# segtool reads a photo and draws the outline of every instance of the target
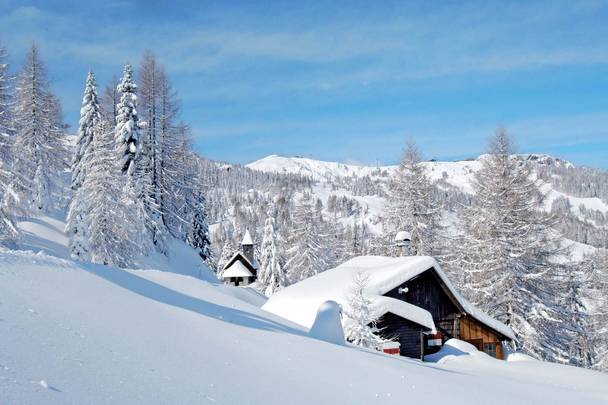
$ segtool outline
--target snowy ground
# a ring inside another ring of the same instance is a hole
[[[594,372],[533,361],[503,362],[456,351],[436,364],[427,363],[331,344],[308,337],[300,327],[260,309],[255,297],[245,292],[196,278],[209,276],[204,269],[184,269],[187,260],[159,260],[160,270],[124,270],[88,264],[80,264],[58,257],[63,242],[47,235],[37,235],[39,245],[47,246],[47,253],[0,250],[0,404],[202,404],[206,403],[227,404],[396,404],[428,402],[514,404],[600,404],[608,402],[608,376]],[[53,228],[49,220],[40,219],[38,226]]]

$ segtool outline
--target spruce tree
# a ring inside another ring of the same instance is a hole
[[[72,162],[72,179],[71,186],[73,194],[68,213],[66,230],[70,238],[70,249],[72,257],[79,259],[84,259],[88,257],[88,238],[85,218],[87,214],[87,208],[82,187],[91,163],[93,142],[94,136],[101,136],[102,121],[97,94],[97,86],[94,72],[89,72],[87,76],[82,104],[78,131],[74,156]]]
[[[281,289],[287,286],[287,280],[285,274],[281,265],[277,248],[277,235],[275,230],[274,209],[268,213],[264,228],[261,247],[260,267],[258,279],[258,283],[262,292],[268,296]]]
[[[133,79],[133,71],[131,65],[127,64],[124,68],[122,79],[116,90],[120,93],[120,101],[116,108],[117,114],[116,118],[115,141],[117,145],[119,157],[121,164],[121,171],[129,176],[133,176],[135,171],[135,160],[140,148],[140,137],[139,133],[140,129],[139,118],[137,112],[137,100],[136,91],[137,87]]]
[[[192,216],[192,219],[187,239],[187,243],[196,250],[203,261],[209,264],[213,260],[212,256],[211,243],[209,237],[209,233],[206,215],[205,200],[204,196],[199,190],[197,201],[197,206]]]
[[[126,222],[131,227],[133,236],[137,236],[133,240],[139,248],[132,253],[148,254],[152,241],[160,241],[155,227],[151,224],[147,203],[147,192],[149,185],[149,178],[146,172],[148,157],[141,145],[139,116],[137,110],[137,97],[136,93],[137,87],[133,79],[133,71],[131,65],[127,64],[124,69],[122,80],[117,87],[120,97],[120,101],[117,107],[116,126],[114,130],[117,157],[120,169],[123,176],[121,201],[124,209],[121,213],[126,215]]]

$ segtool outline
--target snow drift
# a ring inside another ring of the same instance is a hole
[[[481,403],[506,404],[600,404],[608,402],[608,376],[592,371],[531,361],[485,363],[458,361],[430,364],[352,347],[331,344],[308,336],[303,328],[257,307],[260,302],[247,295],[257,306],[241,300],[232,288],[198,278],[195,271],[189,275],[168,271],[177,261],[162,262],[163,271],[154,269],[152,262],[146,270],[126,270],[98,265],[78,263],[44,253],[0,249],[0,404],[166,404],[170,403],[267,404],[396,404],[434,401],[469,405],[472,396]],[[183,268],[175,268],[181,273],[189,273]]]

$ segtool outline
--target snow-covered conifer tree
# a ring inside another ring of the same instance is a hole
[[[7,62],[7,52],[5,48],[0,45],[0,161],[4,166],[7,171],[12,162],[12,145],[14,140],[13,93],[13,79],[9,72],[9,66]]]
[[[309,193],[306,193],[297,204],[293,214],[293,227],[289,238],[290,246],[287,252],[288,258],[286,265],[289,282],[294,283],[303,280],[327,269],[324,250],[321,244],[320,225],[318,221],[318,217],[315,213],[315,202]]]
[[[135,160],[140,148],[140,137],[139,135],[140,127],[138,115],[136,107],[137,103],[136,91],[137,87],[133,79],[133,71],[131,65],[127,64],[124,68],[123,77],[117,89],[120,94],[120,101],[116,107],[117,111],[115,135],[115,140],[118,147],[119,158],[121,161],[121,168],[122,172],[133,176],[135,171]]]
[[[567,319],[561,319],[567,322],[566,332],[568,336],[568,363],[580,367],[590,368],[594,363],[594,349],[597,343],[593,341],[593,327],[590,312],[585,303],[585,293],[589,291],[589,274],[583,271],[576,269],[573,266],[565,277],[564,283],[565,285],[565,295],[563,305],[569,315]]]
[[[527,165],[512,156],[513,148],[511,139],[502,128],[492,140],[489,152],[482,160],[482,167],[476,174],[472,185],[475,191],[472,205],[461,210],[460,217],[464,233],[455,246],[458,256],[456,269],[453,273],[461,288],[471,301],[497,319],[510,326],[516,334],[521,349],[536,357],[558,361],[566,356],[564,352],[563,336],[556,332],[561,314],[555,298],[556,278],[555,266],[549,261],[558,251],[557,236],[551,229],[554,219],[540,210],[542,197]]]
[[[368,348],[376,348],[385,340],[373,332],[377,332],[376,324],[378,317],[373,311],[372,305],[373,303],[366,292],[369,280],[367,276],[361,273],[357,273],[354,277],[348,303],[344,310],[344,331],[346,339],[350,342],[356,345]]]
[[[19,201],[17,195],[12,188],[12,174],[10,168],[0,159],[0,245],[12,247],[21,234],[16,224],[16,215],[18,212]]]
[[[588,302],[592,303],[593,307],[589,312],[591,324],[587,331],[589,340],[593,347],[593,353],[592,368],[602,371],[608,371],[608,250],[601,249],[588,260],[587,276],[589,277],[589,283]]]
[[[199,255],[204,262],[209,263],[212,261],[211,244],[210,240],[206,215],[205,199],[203,193],[199,191],[197,193],[197,205],[196,209],[192,215],[192,219],[189,232],[187,238],[187,243],[196,250]]]
[[[125,198],[124,177],[121,173],[123,166],[123,162],[116,159],[114,128],[106,128],[105,124],[100,130],[99,135],[94,136],[92,142],[92,150],[86,176],[82,186],[83,199],[87,212],[85,219],[85,224],[88,231],[88,246],[90,257],[93,262],[124,267],[129,265],[135,257],[143,252],[141,236],[144,231],[142,224],[133,220],[137,215],[136,201]]]
[[[97,93],[97,85],[95,76],[93,72],[89,71],[86,79],[83,99],[80,114],[79,126],[77,135],[75,152],[72,161],[72,182],[71,184],[72,190],[76,190],[82,185],[84,177],[86,176],[87,160],[90,154],[94,134],[99,131],[99,127],[101,123],[101,116],[99,103]]]
[[[94,72],[89,72],[87,76],[81,110],[75,152],[72,161],[72,179],[71,186],[73,194],[68,213],[66,230],[70,238],[70,249],[72,257],[82,259],[88,257],[88,239],[85,218],[88,212],[82,186],[91,162],[93,142],[94,136],[101,136],[100,132],[102,127],[101,115],[97,95],[97,86]]]
[[[13,99],[12,78],[9,73],[6,50],[0,45],[0,245],[12,246],[19,235],[15,220],[15,215],[18,203],[17,196],[14,192],[12,186],[13,177],[11,169],[12,157],[12,146],[14,139],[13,104]]]
[[[410,141],[407,145],[402,161],[390,180],[387,201],[387,217],[385,222],[393,235],[400,231],[408,231],[411,236],[411,245],[410,250],[412,255],[433,255],[437,253],[438,248],[441,214],[440,204],[434,199],[433,186],[430,181],[421,162],[420,152],[414,142]]]
[[[218,260],[216,266],[216,275],[221,281],[224,270],[224,268],[232,257],[236,251],[236,247],[234,246],[234,242],[232,238],[227,238],[224,243]]]
[[[258,281],[261,290],[268,296],[281,289],[287,286],[287,280],[279,259],[277,248],[277,235],[275,230],[274,209],[268,215],[265,224],[261,247],[260,267]]]
[[[117,107],[120,101],[120,93],[118,90],[119,82],[117,77],[113,76],[110,81],[106,86],[100,101],[101,113],[105,123],[104,125],[109,128],[115,128],[117,123]]]
[[[60,113],[61,109],[56,98],[50,92],[45,68],[40,58],[38,48],[34,45],[27,55],[25,64],[19,76],[16,92],[15,125],[16,132],[13,147],[13,169],[15,189],[22,197],[22,203],[28,208],[33,208],[42,211],[48,211],[54,207],[53,193],[58,191],[61,185],[60,175],[66,165],[66,149],[64,135],[64,127],[61,121]]]

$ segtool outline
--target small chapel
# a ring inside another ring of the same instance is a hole
[[[250,284],[257,280],[258,269],[259,267],[254,257],[254,242],[248,230],[247,229],[242,240],[240,250],[236,252],[226,264],[221,275],[225,283],[237,286],[245,286]]]

